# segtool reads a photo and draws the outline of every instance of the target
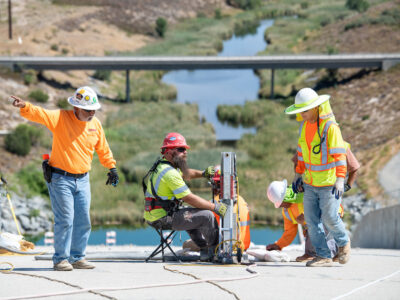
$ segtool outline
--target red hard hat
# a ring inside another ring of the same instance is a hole
[[[174,148],[183,147],[187,149],[191,148],[186,144],[186,140],[185,139],[181,134],[173,132],[174,133],[168,133],[164,140],[161,148],[163,149],[166,148]]]

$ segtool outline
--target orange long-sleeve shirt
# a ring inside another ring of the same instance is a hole
[[[20,109],[21,116],[31,121],[42,124],[48,128],[53,134],[52,150],[49,163],[52,166],[74,174],[80,174],[88,172],[91,168],[94,150],[96,150],[101,164],[107,168],[113,168],[117,165],[108,144],[100,121],[95,117],[89,122],[79,121],[72,110],[47,110],[26,102],[26,106]]]
[[[284,220],[284,231],[281,237],[276,243],[281,249],[291,244],[295,238],[297,234],[298,228],[297,222],[294,222],[291,218],[289,212],[285,213],[285,208],[282,208],[282,213]],[[295,220],[299,215],[301,215],[302,214],[304,210],[302,209],[303,205],[303,203],[293,203],[290,207],[286,209],[288,212],[290,210],[291,214]],[[289,213],[290,218],[289,220],[288,215]]]
[[[314,137],[317,132],[317,122],[313,123],[306,122],[304,126],[307,126],[305,127],[306,133],[306,141],[309,151],[311,151],[311,143]],[[346,165],[342,165],[340,166],[336,166],[336,177],[345,177],[346,175],[347,169]],[[305,172],[305,165],[304,161],[299,161],[297,162],[296,171],[297,173],[302,174]],[[338,153],[340,154],[331,154],[335,160],[335,161],[346,160],[346,154],[342,153]],[[336,125],[332,125],[328,130],[328,135],[333,133],[338,128]],[[301,156],[301,153],[298,153],[299,156]]]

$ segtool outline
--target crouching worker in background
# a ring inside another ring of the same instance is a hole
[[[303,198],[303,193],[294,193],[291,187],[287,187],[287,182],[285,178],[283,181],[273,181],[269,186],[267,190],[267,198],[274,204],[275,208],[281,207],[284,220],[284,232],[280,239],[274,243],[266,246],[266,251],[281,250],[292,243],[297,234],[298,228],[298,224],[301,224],[303,228],[303,234],[305,238],[305,254],[296,258],[296,262],[303,262],[310,261],[315,258],[316,255],[315,250],[310,240],[304,215]],[[338,261],[337,254],[338,248],[335,241],[325,229],[325,233],[327,234],[327,243],[334,261]],[[342,217],[343,215],[343,209],[340,205],[338,214]]]
[[[145,195],[145,206],[144,219],[152,226],[156,228],[169,228],[175,230],[186,230],[195,244],[200,248],[200,259],[203,261],[208,261],[212,259],[214,250],[218,243],[218,224],[212,211],[223,217],[225,215],[227,208],[225,204],[219,203],[214,204],[192,193],[184,180],[205,177],[211,177],[215,173],[212,166],[203,171],[187,168],[187,151],[190,147],[187,145],[184,137],[178,133],[169,133],[165,138],[161,148],[162,158],[156,162],[143,179],[143,187]],[[181,207],[181,202],[185,202],[193,207]]]
[[[73,110],[47,110],[31,104],[13,95],[13,106],[20,108],[21,116],[31,121],[42,124],[48,128],[53,134],[52,152],[48,162],[44,160],[43,167],[54,215],[54,244],[55,252],[53,256],[54,269],[58,271],[70,271],[74,269],[94,269],[94,265],[85,259],[85,252],[91,229],[90,216],[89,212],[91,199],[89,176],[94,149],[96,151],[103,166],[109,169],[107,184],[117,185],[119,180],[116,168],[116,163],[108,144],[100,121],[94,116],[96,111],[101,107],[96,94],[90,87],[85,86],[77,89],[73,96],[68,98],[68,102],[73,106]]]

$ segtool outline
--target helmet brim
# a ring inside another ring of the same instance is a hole
[[[320,95],[315,101],[308,105],[304,107],[298,108],[300,107],[296,107],[296,104],[294,104],[285,109],[285,113],[288,114],[295,114],[306,111],[318,106],[327,101],[330,99],[330,95]]]
[[[97,110],[101,108],[101,106],[99,102],[96,103],[91,105],[82,105],[77,102],[74,97],[69,97],[68,99],[68,103],[73,106],[81,109],[92,110]]]

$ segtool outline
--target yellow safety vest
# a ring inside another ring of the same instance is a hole
[[[323,141],[320,147],[320,153],[314,154],[312,150],[314,146],[320,144],[320,139],[317,132],[315,134],[309,149],[306,141],[306,131],[305,120],[301,124],[299,130],[298,151],[301,155],[298,156],[299,161],[304,161],[306,170],[304,180],[305,183],[316,187],[331,186],[336,182],[336,166],[346,165],[346,160],[336,161],[332,155],[341,153],[345,154],[346,153],[344,141],[343,140],[339,128],[332,128],[331,134],[329,134],[329,128],[332,126],[337,126],[336,122],[329,118],[327,119],[320,119],[321,121],[319,127],[320,134]]]

